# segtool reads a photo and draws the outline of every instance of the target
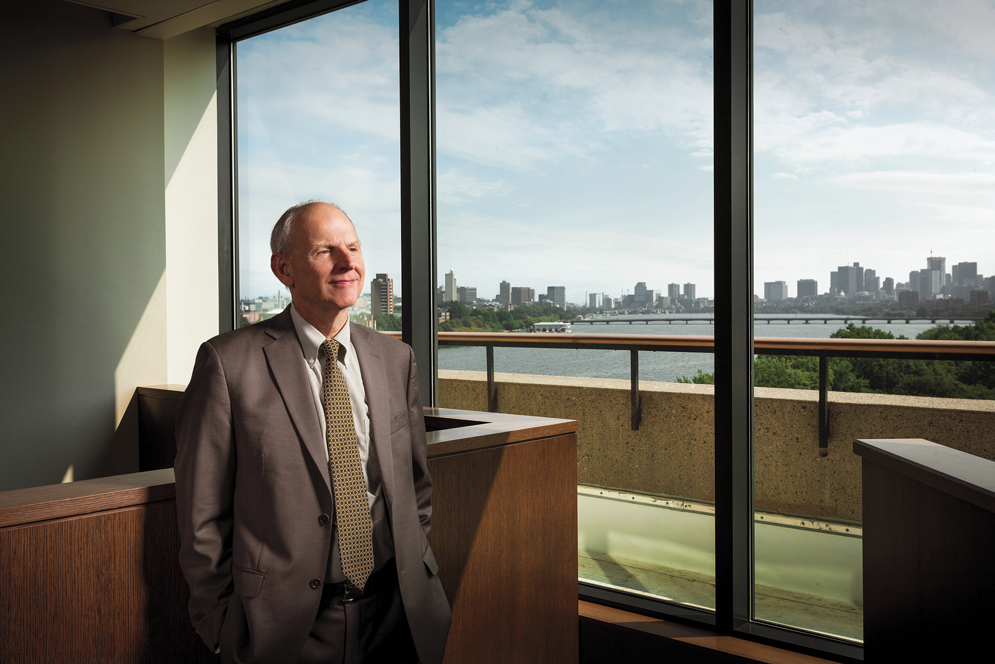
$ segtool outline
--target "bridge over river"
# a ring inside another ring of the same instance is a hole
[[[767,323],[802,324],[858,323],[865,325],[869,322],[893,323],[966,324],[972,324],[985,318],[981,316],[917,316],[913,317],[899,316],[808,315],[798,316],[778,316],[761,316],[754,319],[755,324]],[[613,316],[571,321],[572,325],[623,324],[693,324],[714,324],[714,317],[705,315],[690,316],[656,315],[639,315],[637,316]]]

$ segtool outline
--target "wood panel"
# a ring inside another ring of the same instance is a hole
[[[995,576],[990,572],[995,555],[995,513],[865,458],[863,463],[864,535],[864,583],[865,661],[869,663],[901,661],[974,661],[975,654],[988,648],[989,630],[995,621],[995,611],[991,599],[995,594]]]
[[[730,636],[724,636],[708,630],[632,613],[624,610],[580,601],[578,610],[580,622],[581,664],[601,664],[608,662],[615,664],[643,664],[647,662],[673,662],[705,664],[730,663],[746,664],[757,662],[768,664],[826,664],[828,660]]]
[[[576,422],[442,409],[425,409],[439,429],[429,434],[429,464],[434,480],[432,543],[455,615],[446,663],[577,662],[576,497]],[[0,493],[0,662],[207,662],[216,660],[191,629],[187,613],[188,590],[179,568],[172,468],[121,476]],[[161,430],[152,443],[157,448],[172,436],[174,412],[170,408],[149,410]],[[478,423],[451,429],[441,420]]]
[[[428,462],[433,479],[433,529],[429,538],[439,563],[441,579],[453,609],[453,624],[447,648],[446,664],[505,664],[509,662],[577,663],[578,659],[576,550],[577,536],[576,464],[576,433],[552,438],[434,459]]]
[[[173,469],[162,470],[122,475],[68,483],[14,490],[0,493],[0,527],[32,523],[173,499],[175,494]]]
[[[0,529],[0,662],[26,662],[98,664],[121,662],[174,663],[216,661],[191,628],[186,609],[188,592],[176,561],[179,545],[175,524],[175,504],[171,500],[71,518]]]

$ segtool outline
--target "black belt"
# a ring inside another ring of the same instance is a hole
[[[353,601],[361,597],[374,595],[383,590],[392,588],[397,582],[396,560],[391,558],[378,569],[373,571],[365,584],[365,588],[361,590],[350,582],[325,583],[323,589],[323,596],[336,596],[341,595],[345,602]]]

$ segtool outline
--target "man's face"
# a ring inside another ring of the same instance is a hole
[[[353,225],[346,215],[334,207],[321,202],[307,207],[295,221],[293,243],[289,256],[275,254],[273,258],[273,271],[280,280],[290,288],[294,305],[302,315],[313,314],[320,317],[333,316],[355,304],[363,288],[365,269],[360,242]]]

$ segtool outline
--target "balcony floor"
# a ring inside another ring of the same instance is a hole
[[[714,577],[593,552],[579,551],[578,569],[580,579],[642,594],[646,594],[678,603],[713,609],[715,601]],[[756,585],[755,607],[757,619],[830,635],[860,642],[863,637],[863,622],[862,609],[854,605],[796,592]]]

